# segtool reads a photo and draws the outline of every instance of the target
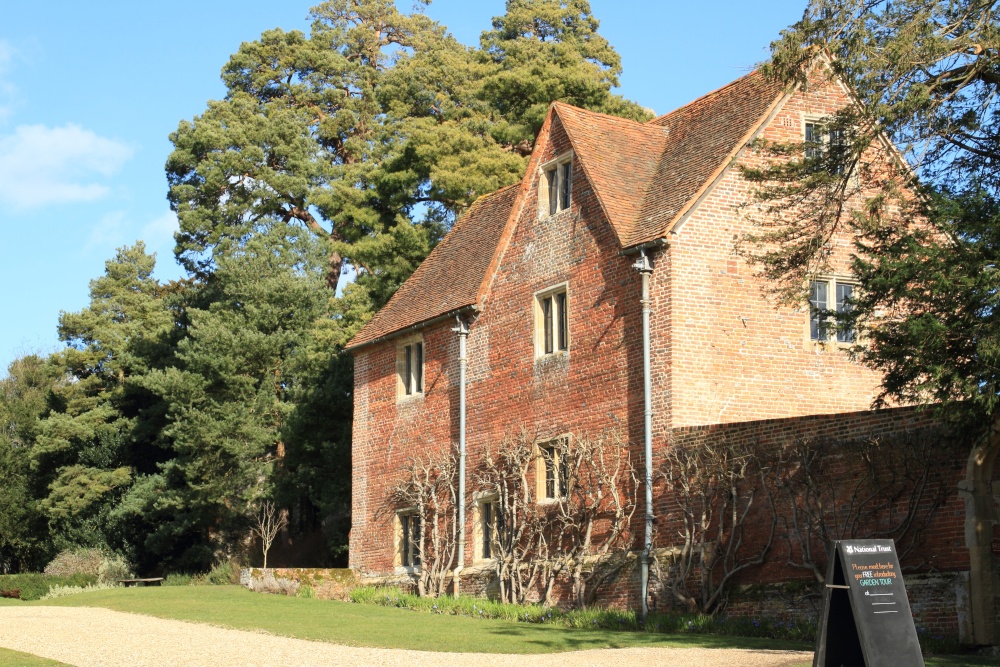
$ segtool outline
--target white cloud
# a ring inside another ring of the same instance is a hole
[[[75,124],[68,124],[61,127],[50,128],[42,125],[24,125],[16,127],[12,134],[0,135],[0,203],[18,209],[40,208],[48,205],[92,201],[108,195],[109,189],[98,177],[111,177],[133,154],[132,148],[120,142],[100,136]]]

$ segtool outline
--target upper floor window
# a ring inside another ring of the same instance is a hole
[[[540,212],[544,215],[553,215],[561,211],[569,209],[571,205],[572,181],[572,156],[565,156],[543,166],[540,193],[540,208]],[[541,197],[542,193],[547,197]]]
[[[424,347],[421,339],[409,339],[400,343],[397,349],[397,370],[398,380],[397,384],[399,397],[422,395],[424,391]]]
[[[569,477],[568,454],[569,439],[565,437],[538,444],[538,466],[537,471],[538,483],[538,499],[543,500],[550,500],[564,498],[567,494]]]
[[[825,123],[820,121],[807,121],[804,128],[805,136],[805,157],[809,160],[815,161],[817,165],[822,164],[822,168],[835,175],[841,175],[845,173],[845,162],[848,145],[847,136],[844,130],[831,128]]]
[[[536,357],[540,357],[568,351],[569,343],[568,316],[568,298],[566,284],[540,293],[536,295],[535,311],[536,333]]]
[[[817,341],[828,341],[835,335],[836,341],[842,343],[855,343],[855,333],[852,328],[838,327],[829,315],[833,313],[843,315],[851,312],[854,293],[855,284],[838,279],[814,279],[810,284],[810,339]]]

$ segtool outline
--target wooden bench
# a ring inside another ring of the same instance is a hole
[[[141,586],[160,586],[164,578],[162,577],[157,577],[153,578],[120,579],[116,581],[120,584],[126,587]]]

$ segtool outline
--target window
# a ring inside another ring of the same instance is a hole
[[[562,286],[536,294],[536,358],[568,351],[569,343],[568,316],[568,300],[566,285]]]
[[[539,202],[539,208],[540,216],[552,215],[570,208],[571,204],[572,182],[572,160],[570,155],[543,166]]]
[[[398,545],[399,563],[404,567],[418,567],[420,563],[420,556],[421,552],[420,545],[421,519],[419,515],[412,512],[407,513],[401,513],[397,515],[399,523],[399,538]]]
[[[542,500],[549,500],[563,498],[567,495],[569,477],[568,472],[568,438],[564,437],[538,445],[539,452],[537,473],[538,479],[538,497]]]
[[[829,341],[834,330],[836,341],[842,343],[855,343],[855,333],[852,328],[838,327],[830,314],[845,315],[851,312],[855,287],[853,283],[835,279],[818,279],[810,282],[810,339],[816,341]]]
[[[812,160],[823,169],[834,175],[843,175],[846,169],[845,163],[848,145],[846,132],[842,129],[830,129],[821,121],[806,121],[805,126],[805,156],[808,160]]]
[[[401,343],[397,351],[398,394],[401,398],[411,396],[422,395],[424,391],[424,347],[421,339],[410,339]]]
[[[477,541],[475,550],[477,558],[485,560],[495,558],[497,554],[497,548],[498,528],[502,527],[502,520],[500,512],[500,506],[495,496],[478,500],[478,524],[476,534]]]

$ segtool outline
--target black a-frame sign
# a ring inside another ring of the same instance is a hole
[[[893,540],[852,540],[835,542],[829,562],[822,614],[818,630],[813,667],[924,667],[923,660]]]

